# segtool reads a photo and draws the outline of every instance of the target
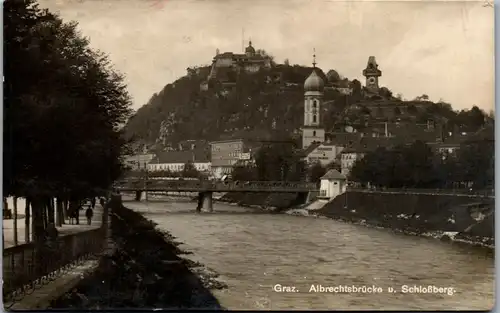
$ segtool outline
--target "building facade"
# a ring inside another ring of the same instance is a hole
[[[240,160],[241,155],[244,151],[244,140],[240,139],[236,139],[234,140],[227,140],[211,142],[210,144],[211,148],[211,153],[212,175],[214,178],[219,179],[223,176],[231,173],[234,165]]]
[[[136,170],[147,169],[149,163],[155,158],[155,154],[138,154],[136,155],[126,156],[125,159],[125,165],[129,167],[133,170]]]
[[[309,164],[318,162],[322,165],[325,166],[335,161],[340,153],[345,148],[334,144],[326,143],[322,143],[320,144],[310,145],[311,150],[307,152],[305,156],[305,161]]]
[[[194,151],[166,151],[160,153],[147,165],[148,171],[154,172],[158,171],[181,172],[183,171],[186,163],[191,162],[198,172],[209,174],[211,170],[211,164],[208,155]]]
[[[341,174],[347,176],[348,176],[350,172],[356,161],[360,160],[364,157],[366,153],[365,149],[350,147],[348,147],[343,150],[340,155],[341,167]]]
[[[307,149],[312,144],[317,142],[321,143],[325,141],[325,131],[322,126],[321,115],[323,100],[324,80],[317,74],[315,56],[314,54],[313,68],[312,72],[306,80],[304,84],[304,123],[302,131],[302,148]]]
[[[345,175],[343,175],[336,170],[333,169],[328,171],[325,175],[321,177],[320,182],[320,193],[319,198],[332,199],[341,194],[347,191],[347,179]]]

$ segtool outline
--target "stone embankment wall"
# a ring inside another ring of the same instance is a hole
[[[182,309],[196,308],[203,309],[221,309],[217,299],[211,294],[210,289],[219,289],[225,287],[215,280],[215,274],[200,270],[201,264],[179,257],[180,254],[188,254],[177,247],[179,245],[170,234],[161,232],[155,228],[155,224],[134,211],[124,208],[120,203],[118,208],[113,209],[111,217],[111,240],[113,249],[101,257],[98,268],[90,275],[82,280],[75,289],[52,302],[51,308],[64,309],[149,309],[147,308]]]
[[[298,193],[272,193],[232,192],[228,192],[217,201],[236,204],[242,206],[263,208],[264,209],[271,209],[282,210],[290,208],[298,204],[299,200],[300,201]]]
[[[349,191],[337,197],[316,212],[321,215],[350,222],[364,223],[375,226],[383,227],[414,234],[439,233],[451,233],[454,238],[448,238],[488,245],[494,245],[494,198],[487,198],[483,197],[423,194],[369,192]]]

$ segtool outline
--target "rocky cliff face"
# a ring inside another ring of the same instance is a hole
[[[432,233],[445,233],[458,239],[489,245],[494,244],[494,199],[464,196],[433,195],[427,194],[398,194],[355,192],[348,192],[335,199],[317,212],[322,215],[351,222],[362,222],[370,225],[393,229],[399,231],[419,234]]]

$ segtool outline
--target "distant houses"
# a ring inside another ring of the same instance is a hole
[[[206,154],[194,151],[166,151],[158,153],[154,159],[148,164],[148,171],[153,172],[162,171],[177,172],[181,172],[184,170],[186,163],[192,163],[196,170],[202,173],[209,173],[211,169],[211,163],[209,158]]]

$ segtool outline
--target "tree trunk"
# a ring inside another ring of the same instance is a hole
[[[62,202],[63,206],[63,216],[62,223],[65,224],[66,220],[67,219],[69,218],[68,213],[68,207],[69,207],[67,198],[63,198]]]
[[[3,216],[2,222],[5,217],[6,210],[7,206],[7,201],[5,197],[3,199],[3,208],[2,212]],[[5,240],[4,227],[2,227],[2,246],[5,247]]]
[[[56,226],[61,227],[63,223],[64,220],[63,205],[61,198],[62,199],[61,197],[57,197],[56,202]]]
[[[13,198],[13,219],[14,237],[14,245],[17,246],[18,244],[18,236],[17,217],[17,198],[15,195]]]
[[[42,197],[37,196],[32,198],[32,204],[31,202],[32,207],[33,219],[33,241],[40,242],[45,240],[45,225],[44,221],[46,214],[44,214],[46,210],[46,200]]]
[[[55,198],[51,197],[47,199],[47,216],[47,225],[51,223],[54,224],[55,224],[54,217],[55,219],[54,204],[54,199]]]
[[[28,198],[26,198],[25,207],[25,242],[28,243],[30,242],[30,199]]]

